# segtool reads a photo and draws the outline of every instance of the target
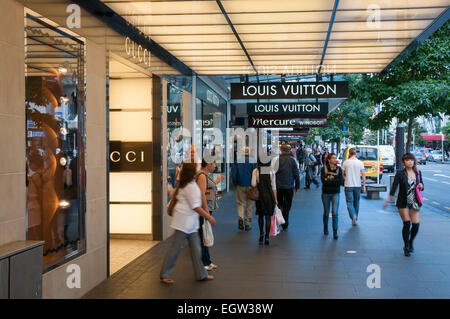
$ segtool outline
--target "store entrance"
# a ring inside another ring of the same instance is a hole
[[[152,181],[153,175],[152,124],[152,74],[117,56],[111,56],[109,63],[109,164],[109,230],[110,276],[116,272],[158,243],[153,240],[152,213]]]

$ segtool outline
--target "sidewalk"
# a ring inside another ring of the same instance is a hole
[[[402,225],[401,219],[392,207],[386,212],[381,209],[384,199],[368,200],[362,194],[359,226],[353,227],[346,208],[344,193],[342,189],[339,214],[339,240],[333,240],[332,232],[327,237],[322,234],[322,206],[319,189],[312,185],[310,190],[301,189],[294,198],[289,229],[271,240],[269,247],[258,245],[259,232],[255,215],[253,219],[253,229],[249,232],[238,231],[234,191],[224,195],[220,202],[220,210],[216,213],[215,244],[211,251],[213,262],[219,265],[218,269],[211,272],[215,277],[214,281],[195,282],[188,248],[181,252],[174,274],[175,284],[170,286],[159,283],[159,271],[169,241],[162,242],[89,292],[84,298],[307,298],[450,298],[450,249],[449,240],[450,218],[426,210],[422,211],[420,228],[415,245],[415,251],[410,258],[403,256],[401,231]],[[369,264],[378,264],[381,269],[381,288],[367,288],[366,281],[369,274],[366,270]]]

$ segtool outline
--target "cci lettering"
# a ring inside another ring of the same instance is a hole
[[[152,142],[130,142],[110,141],[110,171],[114,172],[131,171],[152,171],[152,164],[151,160],[152,156]]]

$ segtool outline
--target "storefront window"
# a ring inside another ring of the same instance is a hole
[[[84,43],[60,30],[27,14],[25,31],[26,41],[26,106],[27,166],[27,186],[28,240],[44,240],[44,269],[48,270],[74,256],[84,252],[85,248],[85,231],[84,227],[85,209],[85,129],[84,90]]]
[[[183,150],[189,148],[182,144],[185,143],[190,143],[192,142],[182,137],[181,132],[178,137],[173,136],[175,130],[183,128],[182,119],[183,109],[190,109],[189,105],[184,105],[188,99],[190,101],[190,93],[192,90],[192,81],[191,77],[183,76],[172,76],[167,78],[168,81],[167,86],[167,133],[169,137],[169,142],[167,146],[168,156],[168,182],[169,188],[176,188],[176,180],[180,164],[184,155]]]
[[[203,139],[202,137],[203,149],[211,148],[211,153],[221,152],[223,156],[221,161],[216,161],[216,169],[212,175],[215,180],[220,174],[225,177],[223,181],[218,184],[218,191],[222,191],[225,190],[226,186],[226,152],[223,151],[226,147],[227,109],[227,105],[226,100],[221,97],[202,81],[198,79],[197,82],[197,109],[201,104],[202,115]],[[213,136],[207,133],[214,129],[219,129],[222,134],[222,141],[215,141]]]

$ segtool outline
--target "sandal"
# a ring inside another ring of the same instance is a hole
[[[211,271],[213,268],[213,266],[209,265],[208,266],[204,266],[204,267],[207,271]]]
[[[175,281],[169,278],[164,278],[160,279],[161,281],[162,282],[168,284],[173,284],[174,282]]]
[[[213,280],[214,278],[214,276],[210,275],[207,276],[207,277],[202,280]]]
[[[210,263],[212,264],[208,265],[214,269],[217,269],[218,267],[218,266],[212,263]]]

